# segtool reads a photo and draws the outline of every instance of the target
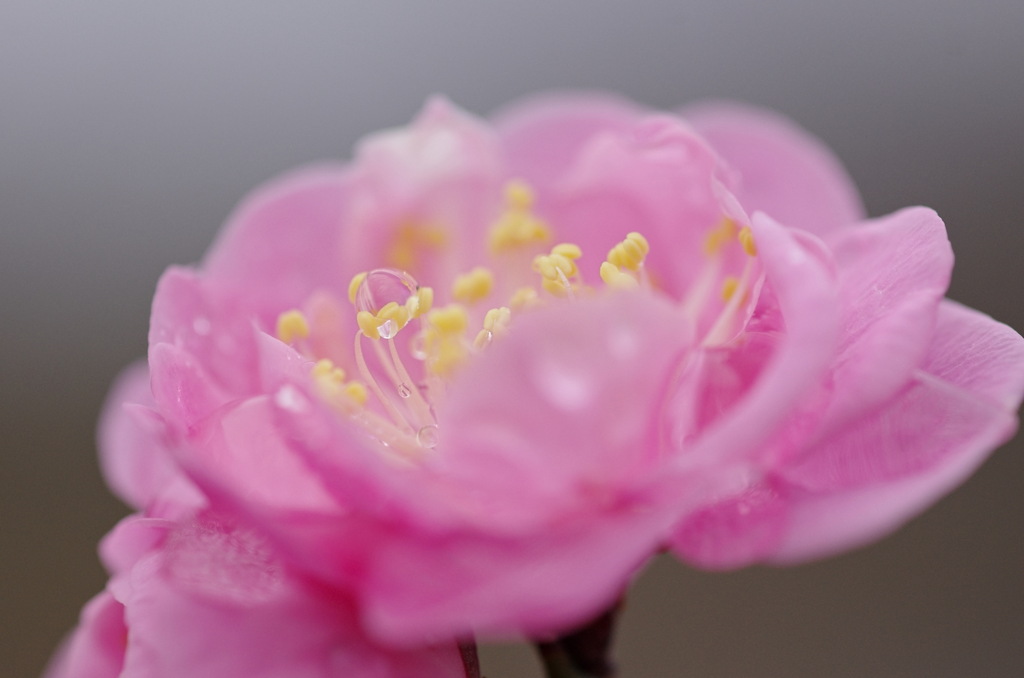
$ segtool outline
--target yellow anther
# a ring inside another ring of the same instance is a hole
[[[722,296],[723,300],[728,301],[734,296],[739,286],[740,280],[734,276],[729,276],[724,279],[722,289]]]
[[[416,224],[405,224],[396,230],[389,250],[386,255],[389,265],[402,270],[409,270],[415,268],[424,250],[439,250],[447,244],[447,233],[443,228],[435,226]]]
[[[534,202],[534,194],[529,185],[522,181],[518,180],[513,180],[508,183],[505,188],[505,198],[507,206],[511,209],[526,210],[531,208]]]
[[[379,310],[376,316],[379,324],[378,329],[388,323],[392,323],[391,331],[383,333],[389,335],[385,338],[391,338],[407,324],[410,318],[410,313],[406,306],[400,305],[396,302],[390,302]]]
[[[345,384],[342,389],[344,394],[357,404],[361,406],[365,405],[368,399],[368,394],[366,386],[360,382],[352,381]]]
[[[538,295],[536,290],[531,287],[523,287],[516,290],[510,300],[509,305],[512,309],[519,310],[532,307],[538,303]]]
[[[757,255],[757,250],[751,229],[747,225],[739,231],[738,238],[745,252],[752,257]]]
[[[556,284],[564,289],[566,280],[578,274],[578,268],[575,263],[575,259],[581,256],[581,251],[577,246],[569,244],[562,244],[556,246],[549,255],[537,255],[533,261],[533,269],[544,278],[544,287],[550,291],[554,289],[548,282]]]
[[[541,282],[543,289],[555,296],[567,296],[567,286],[557,279],[544,278]]]
[[[336,367],[330,359],[321,359],[316,363],[311,372],[314,377],[320,379],[327,379],[339,383],[344,381],[346,374],[342,368]]]
[[[515,181],[509,183],[505,192],[506,209],[490,231],[490,247],[492,252],[497,253],[524,246],[548,241],[551,237],[550,230],[545,223],[537,218],[532,211],[534,199],[532,190],[522,182]]]
[[[435,309],[429,313],[427,317],[430,324],[442,335],[460,335],[468,328],[468,315],[465,307],[457,304],[450,304],[442,308]]]
[[[427,362],[429,369],[434,373],[443,377],[452,374],[456,368],[464,362],[466,358],[466,350],[460,341],[444,338],[439,344],[435,353]]]
[[[736,237],[738,228],[736,223],[731,218],[725,217],[720,224],[707,235],[704,247],[706,255],[712,256],[720,252],[722,248]]]
[[[408,298],[405,306],[412,318],[417,318],[425,314],[431,310],[433,303],[433,289],[429,287],[420,287]]]
[[[481,329],[476,336],[473,343],[474,348],[481,350],[491,343],[493,337],[493,333],[486,329]]]
[[[649,250],[649,243],[640,233],[630,232],[626,238],[611,249],[608,254],[607,261],[619,268],[623,268],[635,271],[640,269]]]
[[[552,255],[559,255],[571,260],[579,259],[582,255],[582,251],[580,247],[573,243],[561,243],[553,247],[551,251]]]
[[[350,302],[354,304],[355,303],[357,294],[360,287],[367,276],[367,272],[362,272],[355,275],[350,282],[348,289],[348,297]]]
[[[638,287],[639,283],[636,278],[627,273],[623,272],[618,266],[609,261],[604,261],[600,268],[600,276],[607,286],[612,288],[621,289],[632,289]]]
[[[304,314],[296,308],[283,313],[278,317],[276,331],[278,338],[285,343],[290,343],[297,339],[304,339],[308,337],[310,333],[309,324]]]
[[[381,323],[375,315],[368,311],[359,311],[356,316],[358,325],[363,334],[370,339],[379,339],[380,335],[378,329]]]
[[[453,297],[456,301],[467,304],[474,304],[489,295],[493,287],[494,281],[493,273],[489,269],[482,267],[478,267],[465,274],[458,276],[455,280],[453,286]]]
[[[483,324],[484,329],[493,333],[499,333],[506,330],[511,320],[511,309],[508,307],[500,307],[491,309],[486,313]]]

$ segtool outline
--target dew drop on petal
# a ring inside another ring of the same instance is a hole
[[[295,387],[291,385],[284,385],[275,394],[274,399],[275,403],[284,410],[294,413],[299,414],[306,412],[309,407],[309,403],[305,395]]]
[[[194,318],[192,325],[194,331],[197,335],[204,336],[208,335],[212,328],[210,320],[202,316]]]
[[[430,449],[436,447],[439,441],[439,431],[437,426],[432,424],[421,427],[416,436],[417,443],[422,447]]]
[[[394,302],[402,306],[407,300],[418,288],[418,282],[409,274],[395,269],[383,268],[369,271],[357,290],[355,304],[357,311],[367,311],[376,315],[386,304]]]
[[[412,338],[409,345],[410,355],[417,360],[425,360],[427,356],[426,347],[426,340],[423,332],[417,332]]]
[[[401,383],[398,387],[398,391],[399,395],[403,398],[408,398],[411,396],[412,392],[409,386],[405,383]]]

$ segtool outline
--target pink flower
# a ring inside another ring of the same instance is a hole
[[[207,510],[181,522],[139,517],[126,518],[104,541],[103,553],[114,574],[108,589],[93,599],[83,610],[81,622],[47,670],[46,678],[113,678],[122,677],[271,678],[388,678],[465,677],[462,661],[454,641],[431,649],[386,649],[368,639],[360,629],[352,602],[337,592],[297,577],[276,557],[272,546],[257,534]]]
[[[435,100],[410,127],[370,137],[351,166],[306,169],[260,190],[241,206],[200,268],[168,270],[154,299],[149,356],[153,402],[110,415],[107,470],[117,489],[136,505],[187,504],[197,488],[216,510],[260,527],[292,567],[350,596],[363,624],[377,637],[408,643],[475,632],[540,634],[562,629],[610,605],[650,554],[667,545],[690,563],[731,568],[755,561],[787,562],[834,552],[883,535],[950,489],[1013,431],[1024,382],[1024,344],[1016,332],[942,298],[953,263],[942,221],[921,207],[865,223],[855,191],[830,153],[791,125],[759,111],[723,106],[655,116],[623,102],[585,97],[537,101],[508,112],[490,126]],[[167,453],[139,454],[143,444]]]

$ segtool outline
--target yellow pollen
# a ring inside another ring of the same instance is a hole
[[[483,324],[484,329],[491,332],[501,332],[507,329],[511,319],[511,309],[507,307],[497,307],[489,310],[485,316]]]
[[[738,238],[746,254],[753,257],[757,255],[757,248],[750,227],[745,226],[739,231]]]
[[[433,289],[429,287],[419,287],[407,300],[405,306],[412,318],[417,318],[425,314],[431,310],[433,303]]]
[[[396,230],[391,246],[387,254],[387,260],[390,266],[403,270],[409,270],[415,268],[422,250],[426,249],[439,250],[447,244],[447,235],[444,229],[436,226],[406,224]]]
[[[360,287],[367,276],[367,272],[362,272],[355,275],[350,282],[348,289],[348,297],[350,302],[354,304],[355,303],[357,294]]]
[[[709,233],[706,238],[704,248],[705,252],[709,257],[718,254],[724,246],[734,239],[737,235],[737,224],[731,218],[725,217],[718,226]]]
[[[458,304],[450,304],[444,307],[436,309],[430,312],[427,317],[429,322],[433,328],[443,335],[459,335],[467,329],[468,325],[468,314],[465,308]]]
[[[639,286],[639,282],[632,276],[624,272],[617,266],[609,261],[604,261],[600,268],[600,275],[602,279],[609,287],[617,289],[633,289]]]
[[[309,336],[310,330],[308,322],[304,314],[296,308],[283,313],[278,317],[276,331],[278,338],[285,343],[290,343],[297,339],[304,339]]]
[[[359,311],[356,316],[358,325],[363,334],[370,339],[379,339],[380,335],[378,330],[380,323],[375,315],[368,311]]]
[[[456,301],[467,304],[473,304],[483,299],[489,295],[494,285],[494,275],[488,268],[478,267],[465,274],[458,276],[455,280],[453,286],[453,297]]]
[[[734,296],[739,286],[740,280],[734,276],[728,276],[723,280],[722,295],[723,300],[728,301]]]
[[[390,302],[378,311],[377,318],[381,325],[389,321],[393,323],[395,327],[395,333],[405,327],[410,318],[410,312],[404,305],[400,305],[396,302]]]
[[[532,210],[534,199],[532,190],[524,182],[514,181],[506,185],[505,194],[506,209],[491,229],[490,236],[490,250],[496,254],[548,241],[551,236],[550,230],[546,224],[535,216]]]
[[[311,372],[315,378],[325,378],[340,383],[344,381],[346,375],[343,369],[335,366],[333,362],[329,359],[321,359],[316,363]]]
[[[582,256],[581,249],[576,245],[569,243],[564,243],[555,246],[549,255],[537,255],[533,261],[533,269],[541,275],[544,289],[556,295],[563,295],[567,293],[569,286],[569,279],[580,273],[574,260]]]
[[[630,232],[625,239],[610,250],[606,261],[621,269],[623,268],[638,272],[650,250],[649,244],[645,237],[637,232]]]
[[[352,381],[347,383],[343,387],[343,393],[349,397],[352,401],[361,406],[365,405],[368,399],[368,394],[366,386],[360,382]]]
[[[532,307],[539,303],[537,291],[531,287],[521,287],[515,291],[510,300],[509,305],[512,309],[519,310]]]

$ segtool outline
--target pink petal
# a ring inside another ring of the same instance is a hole
[[[941,381],[925,377],[919,380],[891,406],[848,431],[830,438],[809,453],[809,463],[785,472],[788,480],[796,486],[791,490],[785,538],[772,557],[773,562],[788,563],[824,556],[872,541],[892,531],[964,481],[994,448],[1009,438],[1016,429],[1016,418],[1012,412],[995,407]]]
[[[938,306],[948,286],[953,264],[953,256],[942,221],[931,209],[911,208],[836,234],[831,243],[838,271],[843,317],[838,351],[833,368],[834,395],[826,416],[825,427],[836,426],[892,396],[906,381],[925,356],[933,333]]]
[[[818,234],[826,234],[863,219],[864,211],[852,180],[830,150],[821,142],[780,115],[766,110],[734,103],[708,103],[685,108],[681,113],[724,159],[737,176],[737,184],[732,188],[747,212],[763,211],[782,223]]]
[[[269,509],[334,512],[337,507],[313,473],[286,443],[275,425],[269,396],[259,396],[224,407],[194,426],[187,443],[179,452],[182,464],[205,491],[214,497],[232,495],[239,501]]]
[[[174,430],[180,433],[186,431],[228,401],[228,397],[195,357],[187,351],[167,343],[159,343],[150,345],[149,360],[153,397],[160,411]]]
[[[645,263],[658,287],[680,297],[705,265],[704,240],[726,215],[744,223],[746,218],[716,177],[716,158],[705,142],[680,120],[665,115],[638,120],[627,132],[606,131],[591,138],[581,150],[561,180],[552,186],[543,211],[557,232],[559,239],[578,243],[584,251],[599,254],[580,261],[584,277],[596,279],[603,254],[634,230],[641,230],[652,246]]]
[[[400,641],[432,630],[438,634],[521,628],[553,630],[559,623],[577,622],[616,597],[635,568],[662,542],[674,515],[653,505],[668,498],[647,491],[658,479],[660,401],[670,369],[692,345],[692,334],[676,308],[652,296],[625,293],[557,305],[528,313],[453,380],[439,412],[440,445],[424,457],[421,468],[404,468],[361,446],[337,417],[322,417],[307,399],[301,407],[281,408],[284,426],[335,497],[350,511],[334,530],[339,551],[351,552],[341,559],[377,633]],[[408,578],[412,569],[431,572],[429,581]]]
[[[479,262],[485,250],[487,226],[496,219],[504,173],[498,139],[485,123],[440,98],[431,99],[410,126],[371,135],[360,144],[352,171],[351,201],[345,213],[342,268],[352,274],[382,265],[407,271],[423,284],[436,286],[437,303],[445,303],[448,293],[446,282]],[[412,234],[431,232],[442,241],[433,244],[413,243],[408,262],[397,254],[396,245]]]
[[[227,296],[222,286],[218,287],[197,271],[172,266],[161,277],[154,300],[150,324],[149,345],[168,344],[189,353],[211,381],[228,392],[238,395],[254,393],[258,388],[253,323],[255,310],[252,306],[255,294]],[[276,314],[272,312],[273,318],[265,329],[273,328],[276,323]],[[294,303],[279,310],[294,307]]]
[[[162,549],[153,553],[135,567],[127,593],[125,618],[132,640],[127,649],[124,675],[191,676],[198,678],[367,678],[436,676],[463,678],[461,663],[454,642],[444,647],[407,650],[386,649],[372,643],[360,631],[350,603],[335,592],[306,585],[286,571],[267,542],[254,533],[207,516],[176,531]]]
[[[499,134],[511,174],[538,186],[549,186],[567,171],[583,147],[594,137],[602,133],[624,134],[643,115],[643,111],[634,103],[603,94],[572,93],[543,95],[529,98],[502,109],[492,119]]]
[[[762,214],[755,214],[752,226],[766,277],[785,325],[785,334],[779,340],[767,365],[757,366],[761,371],[743,398],[730,410],[692,440],[675,440],[681,446],[676,455],[676,467],[684,469],[702,466],[728,468],[731,463],[764,463],[765,446],[808,395],[815,393],[834,353],[839,321],[836,305],[835,282],[815,252],[805,249],[792,233]]]
[[[472,487],[472,497],[460,497],[466,517],[475,520],[485,515],[489,529],[507,528],[520,530],[552,516],[590,505],[605,492],[613,492],[647,473],[659,457],[657,414],[669,374],[694,348],[693,329],[676,307],[650,295],[625,293],[563,303],[525,315],[452,383],[437,416],[442,423],[440,454],[425,463],[442,486],[441,495]],[[524,501],[525,487],[531,495]]]
[[[114,599],[110,593],[104,592],[97,595],[83,608],[78,627],[65,642],[44,673],[44,678],[120,678],[128,636],[123,619],[123,606]]]
[[[161,416],[154,410],[155,404],[151,393],[148,369],[144,363],[137,363],[127,368],[119,376],[106,400],[100,422],[98,438],[101,465],[106,481],[119,497],[134,508],[140,509],[150,504],[180,472],[175,466],[168,450],[168,432]]]
[[[946,299],[940,306],[934,339],[922,367],[924,371],[995,405],[1013,411],[1019,407],[1024,389],[1024,342],[1015,330],[979,312]]]
[[[811,558],[872,540],[898,527],[962,482],[997,446],[1009,438],[1016,428],[1015,412],[1024,393],[1024,341],[1016,332],[982,314],[948,301],[941,306],[934,339],[916,380],[908,390],[882,412],[821,443],[802,464],[784,472],[788,480],[807,495],[794,501],[787,540],[774,558],[780,562]]]
[[[342,240],[351,181],[346,170],[337,166],[324,166],[298,170],[255,190],[235,211],[205,260],[203,267],[212,285],[228,298],[237,299],[247,312],[255,315],[263,329],[272,329],[279,313],[300,304],[314,291],[323,288],[343,294],[351,278],[357,271],[344,269]]]

